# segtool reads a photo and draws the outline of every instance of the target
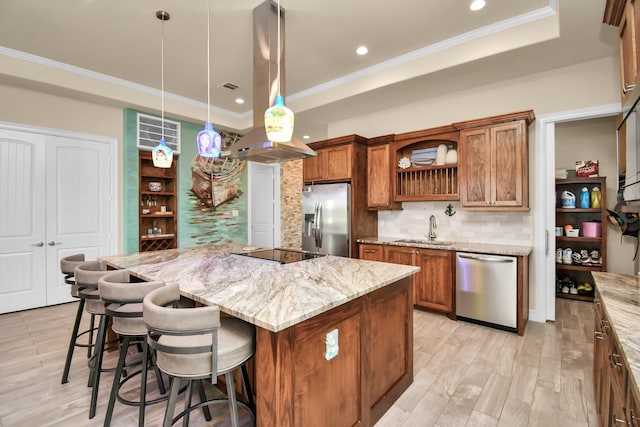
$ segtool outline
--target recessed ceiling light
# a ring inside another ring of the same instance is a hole
[[[469,7],[471,11],[477,11],[485,7],[486,3],[485,0],[473,0]]]
[[[245,100],[244,102],[244,99],[240,98],[236,98],[235,101],[238,104],[244,104]]]
[[[304,134],[303,139],[310,139],[310,136],[309,135],[305,135]]]
[[[368,48],[365,46],[361,46],[357,48],[356,53],[359,55],[366,55],[368,52]]]

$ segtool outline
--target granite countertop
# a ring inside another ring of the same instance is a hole
[[[620,343],[632,377],[629,381],[636,386],[636,392],[640,391],[640,344],[640,331],[638,327],[640,320],[640,276],[625,275],[601,272],[592,272],[598,290],[601,296],[605,310],[612,324],[612,328]]]
[[[482,253],[498,255],[527,256],[531,254],[532,250],[531,246],[506,245],[502,244],[490,244],[478,243],[458,242],[454,241],[447,245],[439,244],[437,239],[435,243],[429,242],[422,238],[420,243],[410,242],[400,242],[397,240],[407,240],[396,237],[371,237],[367,238],[356,239],[358,243],[379,244],[412,247],[419,247],[424,248],[467,252]]]
[[[281,264],[232,254],[243,251],[243,245],[230,244],[223,246],[165,250],[124,255],[100,257],[102,261],[115,268],[127,268],[136,276],[144,280],[161,280],[169,284],[177,283],[180,287],[182,295],[207,305],[218,305],[222,311],[273,332],[277,332],[420,271],[417,267],[331,256],[327,256],[288,264]]]

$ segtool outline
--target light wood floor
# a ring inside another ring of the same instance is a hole
[[[414,341],[414,382],[375,427],[406,426],[513,426],[598,426],[594,404],[592,374],[593,310],[590,303],[557,299],[556,321],[544,324],[529,322],[524,337],[464,322],[455,322],[441,316],[415,310]],[[76,305],[72,303],[16,313],[0,315],[0,427],[47,426],[98,426],[103,424],[112,378],[110,373],[103,373],[97,415],[92,421],[87,418],[91,391],[86,386],[88,372],[85,355],[79,348],[74,356],[69,383],[61,386],[60,381]],[[117,403],[112,426],[137,426],[137,409]],[[228,425],[228,421],[220,421],[227,413],[223,406],[210,424],[205,422],[200,411],[193,414],[191,425]],[[161,425],[163,404],[148,407],[146,414],[147,426]],[[242,425],[251,425],[248,415],[242,412]],[[114,358],[109,356],[105,364],[113,364]]]

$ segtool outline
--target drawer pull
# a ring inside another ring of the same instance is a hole
[[[594,334],[595,338],[600,340],[604,340],[604,335],[603,333],[599,331],[595,331]]]
[[[635,84],[626,85],[626,83],[623,87],[623,93],[626,94],[628,92],[633,90],[636,86]]]
[[[364,252],[367,253],[376,253],[377,251],[373,249],[365,249]]]
[[[610,355],[610,359],[612,364],[614,368],[618,368],[623,366],[622,363],[616,361],[616,359],[620,357],[620,355],[613,353]]]

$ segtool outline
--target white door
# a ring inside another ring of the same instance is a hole
[[[249,243],[253,245],[264,247],[274,247],[279,245],[279,236],[276,235],[279,229],[276,223],[276,217],[279,221],[279,166],[272,164],[264,164],[249,162],[250,190],[250,215],[249,219],[250,227],[250,236]]]
[[[0,131],[0,313],[46,305],[46,233],[44,220],[46,187],[45,170],[45,158],[46,136],[10,131]]]
[[[88,260],[109,254],[113,245],[112,228],[113,218],[111,143],[78,138],[0,129],[0,232],[0,313],[14,311],[71,301],[69,286],[64,283],[59,264],[60,257],[83,252]]]
[[[47,263],[47,304],[55,304],[71,300],[68,285],[64,283],[58,262],[62,257],[83,252],[87,261],[110,254],[111,224],[111,210],[110,203],[112,178],[110,172],[110,147],[107,143],[57,136],[47,136],[47,204],[46,227]]]

